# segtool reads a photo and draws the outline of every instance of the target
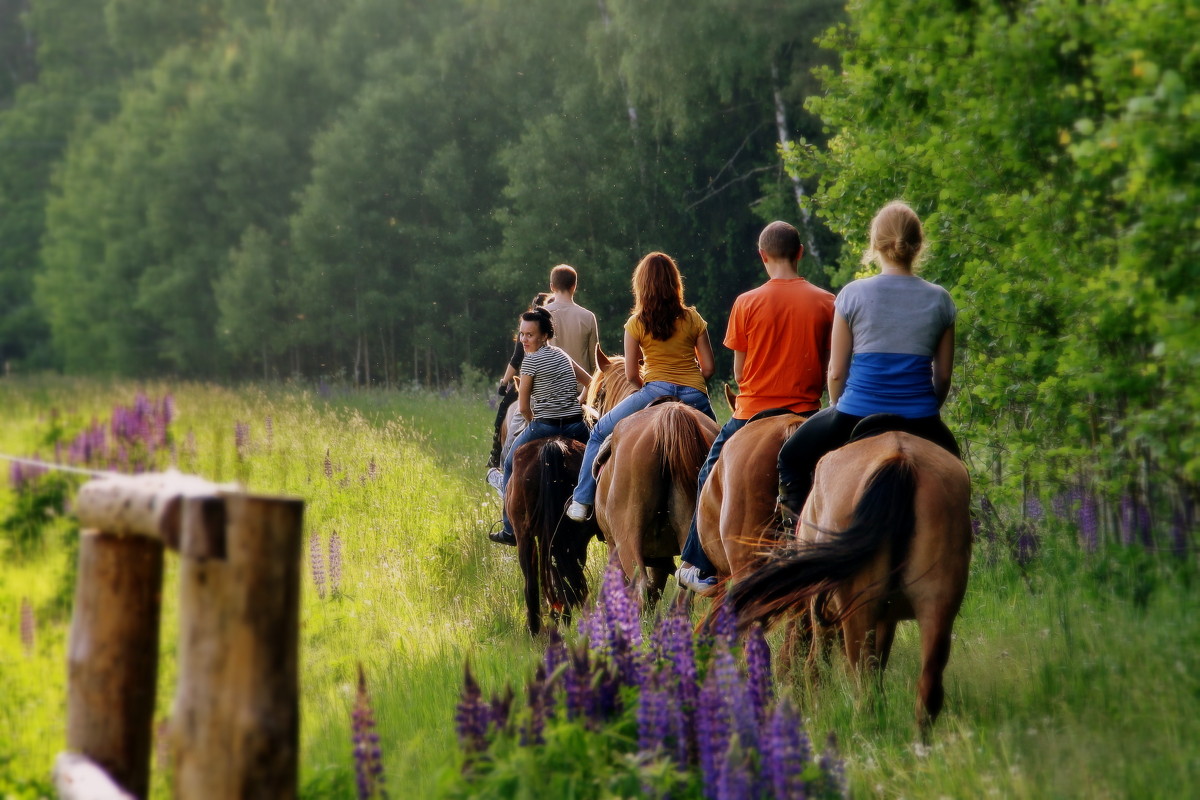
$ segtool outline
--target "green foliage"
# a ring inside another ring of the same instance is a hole
[[[1079,482],[1100,494],[1111,518],[1118,497],[1135,496],[1164,521],[1184,505],[1200,480],[1200,390],[1183,376],[1195,373],[1200,344],[1194,285],[1200,240],[1192,211],[1200,204],[1196,153],[1200,151],[1200,52],[1196,50],[1200,13],[1188,2],[1102,4],[992,2],[950,6],[934,2],[853,4],[848,23],[831,31],[824,42],[842,55],[842,70],[821,73],[827,93],[807,103],[834,134],[827,147],[797,146],[788,157],[793,169],[820,180],[813,206],[849,244],[836,276],[843,283],[856,273],[871,214],[887,200],[903,196],[922,214],[932,244],[925,276],[950,288],[960,308],[958,390],[946,413],[967,440],[968,457],[999,491],[1024,496]]]

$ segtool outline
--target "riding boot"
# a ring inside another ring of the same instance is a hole
[[[780,482],[779,487],[779,493],[777,499],[777,511],[785,526],[790,529],[795,528],[799,521],[801,512],[807,498],[807,488]]]

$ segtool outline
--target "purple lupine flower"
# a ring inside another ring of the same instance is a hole
[[[544,731],[546,720],[546,705],[547,697],[551,696],[551,691],[547,685],[545,667],[539,664],[535,673],[534,680],[527,685],[527,697],[530,713],[526,724],[522,731],[520,744],[524,746],[544,744]]]
[[[1041,501],[1038,497],[1030,495],[1025,499],[1024,508],[1025,516],[1029,519],[1035,521],[1041,521],[1044,517],[1044,509]]]
[[[1186,502],[1182,508],[1177,508],[1172,516],[1171,536],[1172,544],[1172,552],[1177,556],[1183,556],[1188,552],[1191,526],[1188,516],[1188,506]]]
[[[324,380],[322,380],[318,383],[317,390],[317,395],[324,399],[329,399],[332,395],[332,387]]]
[[[487,744],[486,740],[491,714],[488,704],[483,701],[480,687],[474,678],[468,663],[465,667],[464,676],[464,687],[456,711],[455,720],[456,730],[461,748],[469,756],[485,751]]]
[[[375,729],[375,720],[367,689],[364,671],[360,662],[358,666],[358,687],[356,701],[352,716],[352,730],[357,787],[359,800],[371,798],[386,798],[381,750],[379,744],[379,737]]]
[[[747,667],[747,685],[758,725],[763,725],[767,718],[768,710],[773,699],[773,682],[771,666],[771,652],[766,640],[764,627],[760,624],[754,626],[748,634],[745,646],[745,655]]]
[[[737,634],[737,620],[736,615],[728,604],[722,602],[717,611],[713,624],[713,632],[719,641],[724,640],[729,646],[735,641]]]
[[[161,422],[165,433],[166,429],[175,418],[175,403],[172,395],[169,393],[164,395],[161,401]]]
[[[568,663],[569,658],[566,646],[561,636],[556,628],[549,628],[549,640],[544,657],[543,665],[544,671],[544,684],[545,694],[544,699],[545,711],[548,716],[553,716],[556,706],[556,694],[554,690],[556,683],[564,681],[563,677],[557,673],[561,666]]]
[[[1120,513],[1120,525],[1121,543],[1126,546],[1132,544],[1134,539],[1134,532],[1135,500],[1128,494],[1123,494],[1120,499],[1119,503]]]
[[[33,607],[28,597],[22,597],[20,608],[20,639],[27,656],[33,654],[36,641],[36,625]]]
[[[1093,495],[1087,493],[1082,496],[1079,512],[1079,532],[1086,552],[1095,552],[1099,543],[1099,511],[1097,501]]]
[[[1068,519],[1075,506],[1082,499],[1082,492],[1079,486],[1072,486],[1064,492],[1057,493],[1052,500],[1052,507],[1054,515],[1060,519]]]
[[[606,664],[601,663],[594,667],[595,671],[590,692],[586,701],[586,715],[593,728],[598,728],[611,719],[621,710],[620,693],[622,682],[621,677],[612,672]]]
[[[667,739],[671,732],[670,699],[668,693],[661,688],[661,682],[657,674],[651,678],[647,678],[640,692],[639,703],[637,714],[639,750],[645,753],[653,753],[666,747]]]
[[[342,574],[342,542],[339,534],[336,530],[331,533],[329,541],[329,567],[330,593],[334,595],[339,594]]]
[[[788,698],[781,698],[776,705],[763,738],[762,755],[762,773],[771,790],[773,796],[779,798],[805,798],[803,774],[812,756],[811,744],[801,725],[799,714]]]
[[[319,598],[324,599],[325,595],[325,568],[319,535],[314,533],[309,536],[309,548],[310,566],[313,579]]]
[[[592,668],[590,662],[588,649],[582,644],[570,652],[568,667],[563,675],[566,697],[567,719],[574,719],[586,714],[591,704],[591,694]]]
[[[751,800],[754,796],[754,783],[750,765],[748,752],[741,745],[738,738],[735,734],[731,739],[721,764],[715,790],[716,800]]]
[[[333,466],[330,455],[330,450],[327,448],[324,458],[323,467],[326,478],[332,478],[333,474]]]
[[[250,425],[239,421],[235,423],[235,445],[237,456],[240,460],[246,458],[249,452],[250,444]]]
[[[1016,542],[1016,559],[1018,564],[1023,567],[1029,564],[1036,555],[1039,549],[1039,543],[1032,525],[1027,522],[1022,522],[1019,528],[1020,532]]]
[[[697,729],[696,714],[699,703],[699,688],[697,676],[694,641],[687,612],[682,602],[677,600],[664,621],[660,625],[661,633],[662,655],[669,677],[666,688],[674,691],[678,701],[674,705],[674,726],[676,734],[676,760],[681,765],[695,763],[697,751],[696,734]]]
[[[728,745],[730,734],[728,717],[719,670],[712,665],[700,690],[695,717],[697,752],[704,783],[705,798],[715,798],[720,769]]]
[[[832,730],[828,736],[825,748],[820,757],[819,762],[822,778],[826,785],[827,791],[823,793],[827,796],[831,794],[844,798],[848,797],[848,786],[846,781],[844,764],[839,755],[836,735]]]
[[[492,693],[490,705],[491,726],[499,733],[509,733],[511,729],[510,722],[511,710],[514,698],[514,694],[511,685],[507,685],[503,694]]]

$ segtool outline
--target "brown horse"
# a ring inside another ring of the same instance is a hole
[[[777,459],[780,447],[806,418],[787,412],[753,419],[726,442],[700,494],[697,507],[697,530],[702,548],[717,570],[718,578],[740,577],[760,562],[763,554],[787,531],[781,530],[776,501],[778,485]]]
[[[922,667],[917,689],[916,715],[923,737],[939,713],[944,701],[943,673],[949,657],[952,626],[966,590],[971,548],[969,516],[970,483],[963,462],[934,443],[903,432],[891,431],[853,442],[825,456],[817,465],[813,488],[801,515],[797,545],[772,556],[765,564],[734,585],[727,595],[743,626],[793,612],[801,602],[809,604],[819,646],[811,647],[808,664],[815,669],[820,653],[832,646],[830,625],[839,623],[847,657],[853,669],[880,675],[886,666],[898,620],[915,619],[920,629]]]
[[[543,591],[553,619],[570,620],[571,609],[581,605],[588,595],[585,570],[588,541],[599,532],[594,521],[579,523],[565,517],[564,508],[571,495],[582,461],[584,444],[558,436],[530,441],[520,446],[514,455],[512,475],[506,490],[506,511],[512,523],[517,542],[518,559],[524,576],[524,593],[529,631],[535,636],[541,631],[541,596]]]
[[[623,356],[607,357],[597,345],[596,356],[597,368],[593,375],[585,398],[587,407],[593,411],[597,417],[601,416],[611,410],[622,400],[637,391],[637,387],[625,377],[625,361]]]
[[[611,554],[617,553],[627,580],[640,581],[645,575],[647,600],[651,605],[660,597],[668,575],[674,574],[674,557],[680,553],[695,509],[697,475],[719,427],[710,417],[681,402],[656,403],[619,422],[596,462],[599,475],[594,513]]]

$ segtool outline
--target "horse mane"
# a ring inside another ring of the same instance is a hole
[[[625,360],[622,355],[598,359],[598,366],[592,377],[586,396],[586,404],[595,409],[600,416],[610,410],[622,400],[638,390],[626,376],[624,368]]]
[[[765,562],[730,589],[728,599],[739,620],[739,627],[747,629],[757,622],[768,624],[818,595],[832,590],[861,571],[890,539],[893,571],[905,558],[915,527],[914,497],[916,486],[916,468],[908,454],[902,451],[893,455],[876,470],[855,507],[851,524],[842,532],[822,531],[833,536],[825,541],[787,547],[775,552]],[[845,616],[852,609],[846,608],[836,617]]]

